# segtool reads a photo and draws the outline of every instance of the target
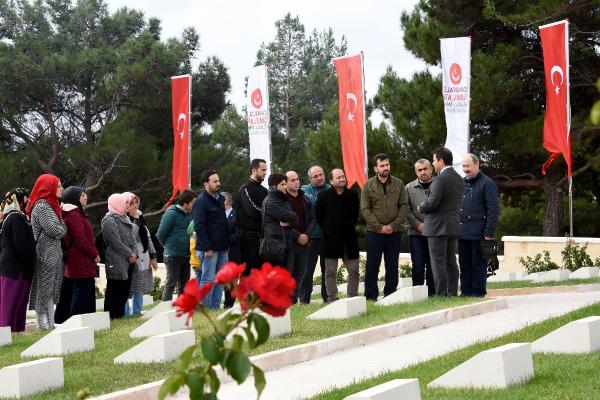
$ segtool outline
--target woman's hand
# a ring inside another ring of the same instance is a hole
[[[156,271],[158,267],[157,260],[158,259],[154,258],[150,260],[150,265],[154,271]]]
[[[129,262],[131,263],[135,263],[137,259],[138,258],[136,253],[132,253],[132,254],[129,258]]]

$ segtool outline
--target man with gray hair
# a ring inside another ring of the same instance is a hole
[[[418,286],[427,284],[429,297],[435,294],[435,288],[429,253],[428,242],[427,237],[423,236],[424,224],[424,217],[418,210],[418,205],[424,202],[429,193],[430,186],[433,181],[433,169],[431,163],[426,159],[419,159],[415,164],[415,173],[418,178],[413,181],[408,183],[405,187],[408,203],[408,207],[406,217],[406,221],[409,227],[408,231],[412,266],[412,282],[413,286]]]
[[[499,216],[499,202],[496,184],[493,180],[481,172],[479,159],[473,154],[467,154],[463,160],[462,165],[465,176],[465,192],[460,211],[460,234],[458,244],[461,290],[461,295],[482,297],[486,295],[487,265],[481,254],[481,240],[489,241],[493,239]]]

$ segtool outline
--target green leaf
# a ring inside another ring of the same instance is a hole
[[[257,399],[259,399],[266,385],[266,381],[265,376],[263,370],[254,364],[252,364],[252,369],[254,378],[254,382],[257,393]]]
[[[190,390],[190,400],[197,400],[202,399],[204,392],[204,387],[205,379],[204,375],[197,372],[191,372],[187,374],[186,383]]]
[[[214,369],[215,368],[210,368],[207,373],[207,377],[209,382],[210,389],[211,389],[210,393],[216,397],[216,395],[220,387],[220,382]]]
[[[204,356],[209,362],[213,364],[217,364],[221,361],[222,357],[222,353],[221,349],[216,342],[215,338],[212,336],[207,337],[203,337],[201,340],[201,344],[202,352]]]
[[[255,314],[253,320],[254,326],[257,333],[256,344],[258,346],[264,343],[268,340],[270,331],[270,327],[266,319],[262,316],[258,314]]]
[[[256,341],[253,333],[251,328],[247,327],[245,327],[244,330],[250,349],[252,349],[256,347]]]
[[[168,393],[169,394],[174,395],[185,382],[185,374],[179,373],[175,373],[167,378],[163,383],[160,388],[159,393],[159,400],[164,400]]]
[[[235,326],[233,326],[235,321],[239,318],[241,314],[240,313],[232,312],[220,320],[219,323],[223,329],[224,332],[229,332]]]
[[[600,125],[600,101],[596,101],[591,110],[590,115],[591,120],[594,125]]]
[[[249,374],[251,368],[251,364],[248,356],[243,353],[239,352],[232,352],[228,360],[227,366],[227,371],[238,384],[243,383]]]
[[[175,366],[176,372],[180,372],[185,373],[189,367],[194,353],[197,348],[197,345],[192,345],[185,350],[179,357],[176,361]]]
[[[242,336],[238,334],[236,334],[233,336],[231,349],[235,351],[240,351],[243,345],[244,341],[244,340]]]

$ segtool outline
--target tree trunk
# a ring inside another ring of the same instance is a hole
[[[558,184],[563,175],[561,166],[551,166],[548,171],[543,186],[546,200],[543,223],[543,236],[551,236],[558,237],[562,236],[563,220],[564,215],[563,196],[564,191],[561,185]]]

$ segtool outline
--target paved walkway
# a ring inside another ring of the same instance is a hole
[[[342,387],[364,378],[378,375],[386,371],[397,370],[447,353],[480,341],[500,336],[528,325],[555,316],[563,314],[596,302],[600,302],[600,291],[585,293],[553,294],[536,295],[507,298],[507,309],[476,316],[389,339],[373,344],[348,350],[306,362],[289,366],[266,374],[267,385],[261,399],[298,399],[308,397],[334,387]],[[234,382],[224,384],[219,392],[219,400],[256,398],[253,380],[250,376],[243,385],[239,386]]]

